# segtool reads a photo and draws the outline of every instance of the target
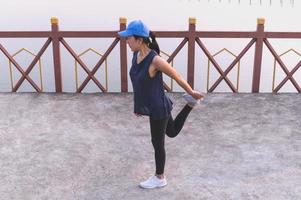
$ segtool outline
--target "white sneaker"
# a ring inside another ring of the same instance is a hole
[[[183,96],[183,97],[187,102],[187,104],[191,107],[193,107],[200,103],[201,100],[203,100],[203,98],[199,99],[196,99],[189,94],[188,93],[184,93]]]
[[[160,179],[156,176],[154,175],[152,176],[145,181],[140,183],[139,186],[143,188],[148,189],[163,187],[167,185],[167,183],[166,178]]]

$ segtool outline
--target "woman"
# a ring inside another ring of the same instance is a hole
[[[135,20],[130,23],[124,31],[119,32],[119,36],[126,38],[127,43],[133,52],[132,66],[130,70],[130,75],[133,87],[134,95],[134,112],[136,116],[146,115],[149,116],[151,135],[151,139],[155,153],[156,173],[145,181],[140,183],[140,187],[145,188],[150,188],[163,187],[168,184],[164,175],[165,157],[166,157],[164,143],[165,134],[170,137],[176,137],[181,130],[188,115],[192,109],[204,96],[198,91],[193,90],[189,85],[172,66],[159,56],[160,50],[155,38],[152,33],[143,22],[139,20]],[[173,79],[187,92],[183,96],[187,103],[174,120],[171,114],[172,106],[172,102],[165,94],[163,85],[162,72],[164,73]]]

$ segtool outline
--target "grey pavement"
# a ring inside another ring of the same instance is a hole
[[[90,200],[174,200],[301,200],[301,94],[237,94],[223,93],[207,95],[203,103],[191,112],[181,133],[175,138],[166,138],[166,147],[167,157],[165,170],[168,184],[165,188],[149,190],[139,188],[138,183],[154,173],[154,157],[150,139],[148,117],[136,117],[133,113],[132,93],[84,94],[72,94],[0,93],[0,200],[18,199],[23,200],[47,199],[70,200],[85,199]],[[173,117],[177,114],[185,103],[180,93],[167,93],[174,102]]]

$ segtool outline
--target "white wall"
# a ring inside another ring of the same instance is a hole
[[[301,31],[300,18],[301,2],[295,0],[294,6],[290,6],[290,0],[283,0],[283,5],[280,4],[280,0],[272,0],[272,7],[269,0],[262,0],[262,5],[258,1],[252,0],[252,5],[249,4],[249,0],[241,0],[240,4],[236,1],[222,0],[221,4],[218,0],[169,0],[154,0],[150,1],[142,0],[112,0],[108,1],[100,0],[54,0],[50,1],[34,0],[12,0],[1,2],[1,6],[0,31],[27,30],[50,30],[50,17],[58,16],[61,30],[117,30],[119,26],[119,17],[124,16],[130,21],[136,19],[142,19],[153,30],[188,30],[188,17],[195,17],[197,21],[197,30],[238,31],[255,31],[257,18],[262,17],[266,18],[265,30],[272,31]],[[249,40],[215,40],[203,40],[212,54],[225,47],[237,54],[239,53]],[[241,69],[240,92],[250,92],[254,49],[251,49],[241,63]],[[109,91],[120,91],[119,68],[118,47],[109,58]],[[62,60],[64,79],[64,90],[72,92],[75,88],[74,79],[74,60],[62,49],[64,56]],[[23,40],[7,39],[0,39],[1,43],[12,53],[23,47],[30,49],[37,53],[44,40],[39,39],[29,43]],[[196,64],[196,87],[202,90],[206,90],[207,61],[202,52],[197,49]],[[87,48],[91,47],[103,53],[112,40],[97,40],[85,39],[83,43],[78,39],[67,40],[80,53]],[[262,72],[265,80],[261,88],[261,92],[271,92],[273,59],[265,48]],[[43,58],[43,71],[45,91],[53,91],[51,49]],[[10,91],[7,59],[0,55],[0,91]],[[280,54],[290,48],[294,48],[301,53],[300,40],[273,40],[276,50]],[[183,49],[175,62],[175,67],[186,79],[186,59],[187,49]],[[159,39],[160,44],[162,49],[170,53],[181,40]],[[221,65],[226,67],[231,57],[225,54],[216,59]],[[292,68],[297,61],[294,57],[286,61]],[[276,81],[280,82],[284,76],[279,68]],[[225,84],[219,87],[216,91],[230,91]],[[294,92],[294,88],[288,84],[283,91]],[[33,91],[30,87],[23,86],[19,91]],[[211,74],[212,79],[217,78],[217,73],[212,69]],[[301,73],[297,73],[296,81],[301,82]],[[92,82],[90,88],[85,92],[94,91]],[[235,75],[231,75],[231,79],[235,84]],[[175,86],[175,90],[182,91],[179,87]],[[22,58],[19,62],[25,62]],[[131,56],[129,51],[129,62]]]

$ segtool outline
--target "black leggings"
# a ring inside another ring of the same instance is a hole
[[[157,120],[150,117],[150,118],[151,140],[155,151],[156,173],[157,174],[163,174],[164,172],[165,161],[166,157],[165,148],[165,132],[167,136],[172,137],[172,138],[177,136],[181,130],[188,115],[192,109],[192,108],[187,105],[185,105],[185,106],[177,116],[174,121],[171,115],[166,118]]]

